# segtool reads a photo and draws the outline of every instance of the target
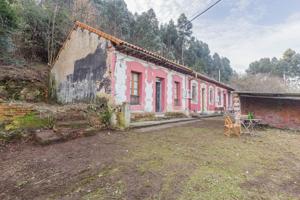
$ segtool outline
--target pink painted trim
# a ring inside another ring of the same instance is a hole
[[[115,84],[115,72],[116,62],[117,58],[115,53],[114,52],[110,52],[111,56],[111,62],[110,66],[111,76],[110,74],[111,80],[111,94],[114,98],[115,94],[115,89],[116,91]]]
[[[162,80],[162,112],[165,112],[167,105],[166,106],[167,92],[168,91],[167,84],[167,72],[166,72],[162,69],[154,69],[152,70],[153,90],[153,112],[157,111],[156,110],[155,108],[156,98],[155,99],[156,92],[156,88],[155,86],[156,78],[161,78]]]
[[[196,81],[197,87],[198,88],[197,91],[198,98],[197,103],[194,103],[191,98],[189,101],[190,103],[189,102],[189,107],[190,111],[196,112],[200,111],[201,107],[201,86],[200,82],[201,83],[199,79],[190,79],[189,83],[190,93],[192,93],[191,89],[192,87],[192,82],[193,80]]]
[[[227,90],[224,90],[223,93],[223,106],[226,111],[228,107],[228,95]],[[225,96],[225,100],[224,98]]]
[[[141,63],[133,61],[131,61],[126,63],[127,67],[126,72],[126,94],[127,102],[130,102],[130,88],[131,72],[135,72],[140,73],[139,85],[140,103],[139,105],[130,105],[130,110],[144,110],[145,104],[145,68]]]
[[[181,77],[177,75],[173,75],[172,78],[172,92],[173,96],[172,97],[172,101],[173,109],[176,110],[181,110],[182,108],[182,77]],[[178,93],[179,92],[178,96],[179,100],[179,105],[175,105],[175,91],[176,87],[175,86],[175,82],[178,82],[179,84],[179,89]]]
[[[215,111],[215,96],[216,88],[214,84],[212,84],[208,83],[208,110],[211,111]],[[212,96],[213,100],[214,101],[210,102],[210,88],[213,88],[213,92]]]

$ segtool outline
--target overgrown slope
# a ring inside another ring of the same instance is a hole
[[[35,102],[45,101],[47,97],[48,85],[48,70],[47,66],[42,64],[27,66],[20,67],[14,66],[0,66],[0,100],[4,101],[13,100],[21,100]]]

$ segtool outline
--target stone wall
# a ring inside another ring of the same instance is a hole
[[[4,103],[0,103],[0,121],[6,120],[10,120],[16,117],[20,117],[32,112],[33,110],[34,109],[30,106],[24,106],[24,104],[18,104]]]

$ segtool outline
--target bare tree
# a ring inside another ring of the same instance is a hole
[[[232,78],[230,82],[233,87],[237,90],[259,92],[278,92],[276,93],[285,92],[296,92],[295,89],[285,84],[283,79],[279,77],[273,76],[269,74],[260,74],[252,75],[248,74],[242,75],[235,74]]]

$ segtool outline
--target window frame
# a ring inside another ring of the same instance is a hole
[[[215,88],[211,87],[209,89],[209,101],[210,105],[213,105],[214,103],[214,89]]]
[[[197,102],[197,95],[198,97],[197,92],[197,84],[196,83],[192,83],[191,92],[191,96],[192,102]]]
[[[220,89],[217,91],[218,97],[218,106],[222,106],[222,93]]]
[[[175,85],[174,92],[174,105],[176,106],[180,106],[181,102],[180,101],[180,82],[178,81],[174,81],[174,87]]]
[[[130,84],[130,105],[140,105],[141,95],[141,90],[140,92],[141,84],[141,72],[131,71]],[[134,77],[137,77],[137,80],[134,80]],[[135,94],[135,90],[136,92],[138,94]]]

